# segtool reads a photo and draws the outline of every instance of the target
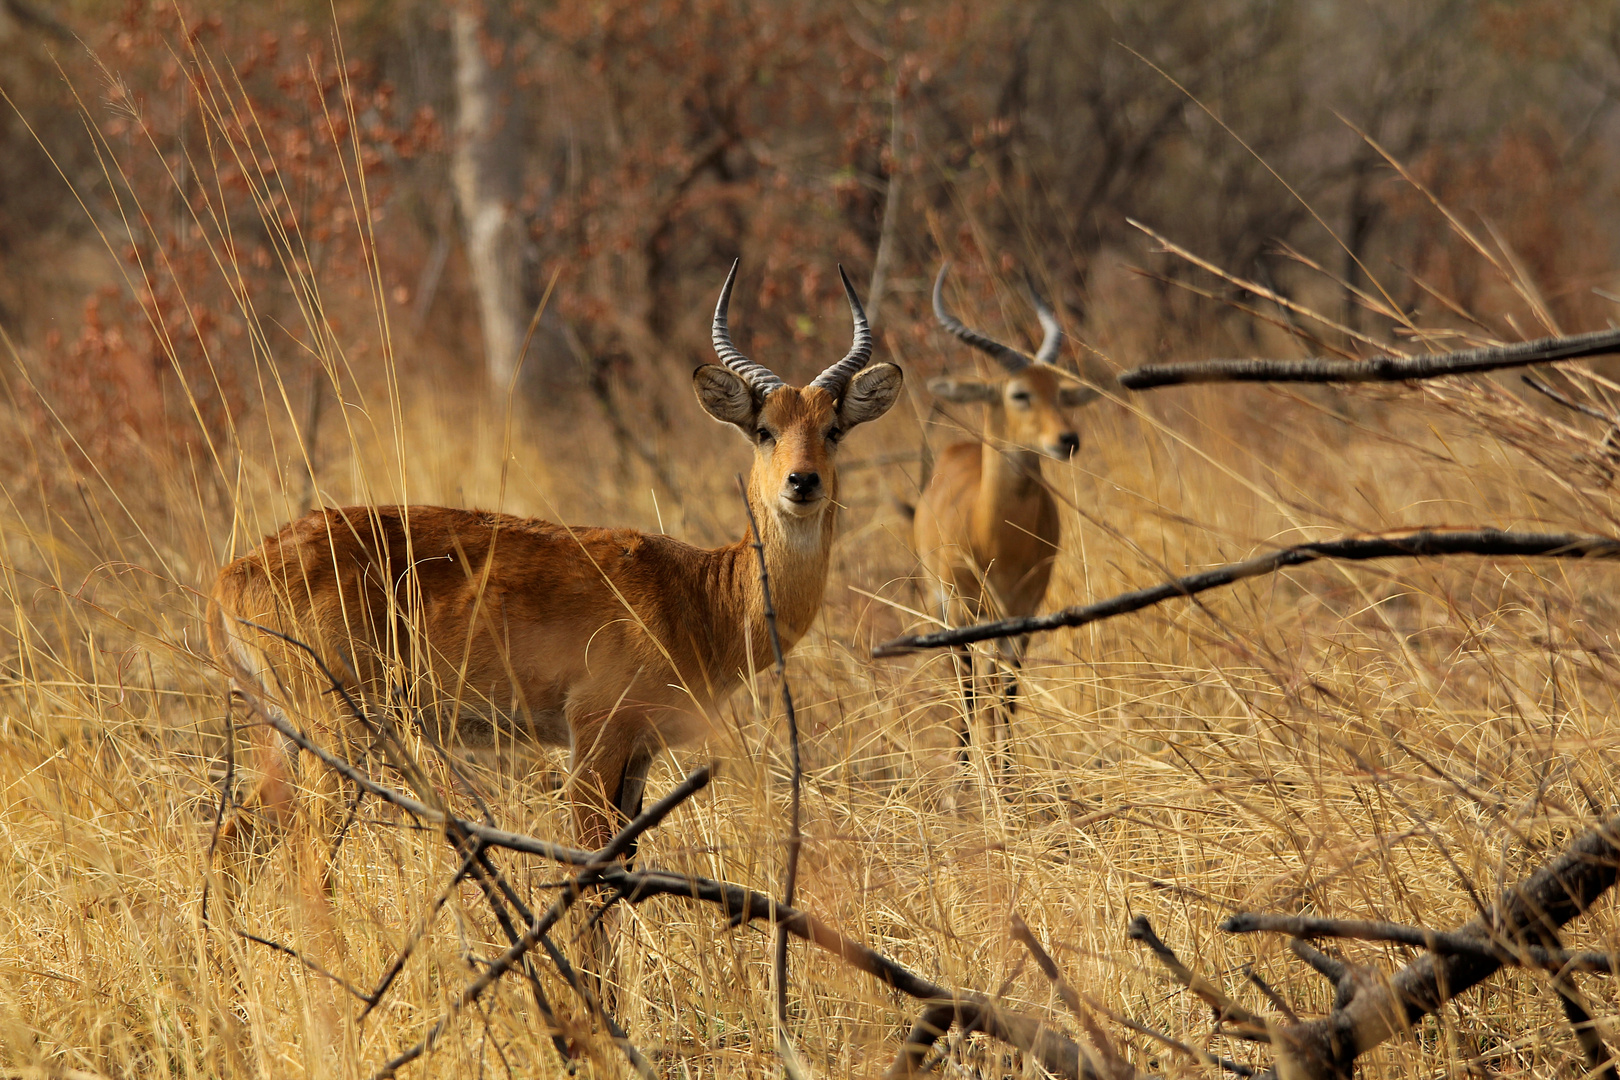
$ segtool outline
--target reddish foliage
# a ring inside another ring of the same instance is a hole
[[[84,103],[99,135],[121,227],[106,232],[119,251],[127,289],[101,291],[87,300],[83,327],[75,340],[46,342],[49,389],[71,431],[85,432],[103,455],[135,438],[150,448],[173,448],[225,436],[261,363],[304,365],[302,348],[321,346],[320,333],[304,316],[316,278],[323,294],[367,294],[376,261],[386,256],[387,232],[376,228],[386,215],[389,167],[443,144],[431,109],[396,116],[393,91],[368,65],[336,56],[330,42],[297,23],[289,27],[227,25],[217,14],[183,22],[173,6],[132,0],[92,45],[103,72],[114,72],[103,105]]]

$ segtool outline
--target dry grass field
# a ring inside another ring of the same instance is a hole
[[[1332,995],[1275,937],[1226,935],[1217,926],[1232,911],[1318,914],[1451,928],[1617,806],[1618,570],[1612,564],[1469,558],[1308,567],[1032,642],[1006,770],[979,721],[967,762],[953,748],[961,701],[944,655],[872,661],[872,644],[925,624],[901,500],[914,498],[928,400],[916,376],[908,400],[844,449],[846,508],[823,616],[787,662],[803,735],[805,836],[798,905],[936,983],[983,992],[1069,1032],[1079,1029],[1008,928],[1021,915],[1077,988],[1101,1006],[1219,1055],[1264,1063],[1266,1053],[1211,1035],[1210,1013],[1124,935],[1132,916],[1147,915],[1169,945],[1255,1010],[1276,1010],[1244,976],[1252,967],[1302,1015],[1326,1011]],[[734,479],[748,452],[680,390],[670,393],[672,493],[618,451],[597,414],[508,410],[417,364],[397,363],[382,313],[363,375],[350,374],[335,332],[322,361],[345,390],[324,421],[310,500],[300,397],[264,367],[249,403],[257,420],[216,441],[165,446],[91,435],[19,347],[0,354],[0,1076],[365,1077],[432,1027],[505,942],[474,884],[453,888],[382,1004],[361,1023],[357,1000],[266,938],[365,989],[374,985],[452,876],[458,860],[439,834],[368,801],[343,846],[330,911],[295,883],[296,838],[269,852],[233,905],[202,906],[226,743],[227,681],[202,644],[202,597],[217,567],[310,505],[401,501],[476,506],[583,524],[625,524],[714,545],[742,534]],[[1616,535],[1613,471],[1599,424],[1524,396],[1507,377],[1379,389],[1189,388],[1110,398],[1083,413],[1081,454],[1045,472],[1064,507],[1065,544],[1047,605],[1079,604],[1288,543],[1413,524],[1475,525]],[[665,898],[623,908],[616,921],[615,1014],[660,1075],[697,1078],[777,1074],[769,930],[729,928],[714,907]],[[712,757],[718,779],[641,842],[640,861],[777,891],[787,835],[788,762],[776,681],[766,672],[719,711],[709,745],[669,751],[653,769],[653,795]],[[1580,1076],[1587,1068],[1545,975],[1515,970],[1492,979],[1360,1062],[1364,1076]],[[805,1076],[878,1076],[887,1068],[917,1007],[826,953],[792,946],[790,1035]],[[456,1019],[407,1076],[554,1076],[566,1070],[522,980],[508,978]],[[468,764],[502,828],[567,841],[558,752]],[[1158,332],[1132,324],[1127,277],[1100,295],[1089,344],[1114,367],[1157,358]],[[628,1074],[624,1059],[551,971],[540,974],[590,1077]],[[984,1036],[954,1033],[939,1068],[944,1076],[1037,1075],[1036,1067]],[[1140,1070],[1217,1074],[1107,1020],[1103,1023]],[[501,855],[500,864],[531,905],[547,904],[566,872],[540,859]],[[1601,1033],[1620,1037],[1612,982],[1580,976]],[[1620,926],[1603,904],[1569,944],[1617,952]],[[879,346],[912,375],[966,363],[959,350],[918,356]],[[1389,971],[1411,951],[1350,942],[1341,955]],[[1234,338],[1183,343],[1186,355],[1224,355],[1252,347]],[[422,755],[445,799],[477,816],[443,769]],[[803,371],[832,357],[759,358]],[[932,444],[963,435],[943,422],[926,428]],[[557,938],[576,954],[577,913]]]

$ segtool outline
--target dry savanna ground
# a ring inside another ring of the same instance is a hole
[[[1108,1009],[1228,1057],[1255,1053],[1211,1035],[1209,1012],[1124,937],[1131,916],[1145,914],[1180,953],[1257,1009],[1273,1008],[1244,978],[1250,966],[1305,1015],[1327,1009],[1330,992],[1274,938],[1223,935],[1218,922],[1236,910],[1360,917],[1447,928],[1618,805],[1612,713],[1620,677],[1613,564],[1465,558],[1303,568],[1032,642],[1006,757],[981,715],[965,762],[954,751],[962,701],[946,656],[872,661],[870,646],[925,623],[902,501],[915,498],[923,444],[974,436],[973,410],[933,418],[920,375],[968,363],[959,349],[923,355],[893,339],[879,351],[911,372],[908,399],[842,449],[845,511],[823,615],[788,661],[806,761],[799,906],[938,983],[994,994],[1015,1009],[1074,1026],[1008,926],[1021,915],[1079,989]],[[311,964],[370,988],[416,931],[458,862],[441,835],[368,801],[342,847],[329,909],[296,885],[297,836],[267,853],[231,907],[203,900],[226,744],[226,680],[201,643],[201,596],[219,565],[312,504],[412,501],[499,509],[581,524],[626,524],[713,545],[742,533],[735,479],[749,452],[677,386],[665,400],[668,486],[616,443],[594,407],[509,408],[415,363],[376,318],[363,365],[326,333],[317,359],[340,387],[311,446],[306,387],[262,363],[236,422],[176,441],[89,427],[24,346],[3,342],[0,406],[0,1076],[365,1077],[437,1022],[505,942],[473,884],[452,888],[382,1004],[372,1015]],[[1521,395],[1516,378],[1346,391],[1202,387],[1107,399],[1083,412],[1081,454],[1045,473],[1063,508],[1065,539],[1048,605],[1080,604],[1287,543],[1405,525],[1451,524],[1615,534],[1613,469],[1600,424]],[[614,1009],[633,1040],[665,1076],[763,1076],[779,1072],[768,933],[728,927],[713,907],[659,898],[617,915]],[[712,756],[719,778],[641,842],[642,861],[777,891],[785,858],[788,759],[776,682],[767,672],[718,711],[710,744],[663,754],[652,773],[654,795]],[[1499,975],[1361,1062],[1366,1076],[1579,1074],[1585,1066],[1544,974]],[[807,1076],[876,1076],[888,1065],[916,1007],[825,953],[793,946],[789,1034]],[[522,980],[509,978],[456,1018],[407,1076],[560,1076],[565,1068]],[[566,841],[560,754],[539,751],[469,765],[503,828]],[[1129,275],[1098,276],[1086,338],[1105,367],[1160,358],[1160,331],[1132,324]],[[621,1076],[625,1061],[549,971],[540,973],[580,1052],[584,1075]],[[940,1068],[949,1076],[1032,1075],[1035,1068],[983,1037],[954,1035]],[[542,860],[502,855],[501,866],[532,905],[548,902],[564,872]],[[1118,1026],[1110,1029],[1140,1068],[1179,1074],[1207,1071]],[[1614,951],[1617,925],[1602,906],[1570,942]],[[1187,355],[1231,354],[1257,344],[1216,331],[1178,346]],[[1617,1035],[1612,986],[1586,978],[1599,1030]],[[1409,955],[1396,947],[1346,944],[1345,957],[1389,969]],[[477,815],[431,754],[421,757],[446,799]],[[834,357],[758,358],[806,370]]]

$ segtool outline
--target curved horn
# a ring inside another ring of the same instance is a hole
[[[934,312],[941,327],[962,341],[984,352],[994,358],[1010,373],[1016,373],[1028,367],[1034,361],[1023,353],[995,341],[965,326],[945,309],[943,298],[943,286],[949,262],[942,264],[934,286],[933,297]]]
[[[727,322],[727,312],[739,261],[735,260],[722,289],[713,318],[711,338],[717,356],[724,365],[745,380],[761,398],[784,386],[784,382],[769,369],[748,359],[732,343]]]
[[[1056,361],[1060,352],[1063,333],[1054,311],[1047,303],[1037,288],[1033,277],[1026,268],[1025,275],[1027,288],[1043,330],[1043,340],[1034,358],[1034,363],[1050,365]]]
[[[836,396],[843,392],[851,378],[869,364],[873,343],[872,335],[864,309],[843,267],[839,265],[838,269],[851,311],[854,326],[852,347],[844,358],[827,368],[809,384],[827,391]]]

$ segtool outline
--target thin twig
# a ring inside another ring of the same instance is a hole
[[[785,657],[778,630],[763,542],[744,478],[739,474],[736,480],[747,513],[758,563],[764,615],[785,713],[791,762],[790,820],[782,898],[784,904],[790,906],[795,902],[796,885],[802,841],[801,820],[802,767],[799,734],[791,691],[786,675]],[[779,1048],[790,1072],[795,1072],[788,1032],[787,950],[788,933],[779,925],[773,942]]]
[[[418,796],[432,805],[438,805],[437,793],[416,764],[390,724],[385,726],[379,723],[354,696],[349,687],[313,646],[297,637],[253,621],[237,620],[239,624],[275,638],[305,653],[328,682],[331,693],[342,701],[353,719],[362,726],[383,749],[391,765],[404,777]],[[258,681],[231,653],[226,659],[232,670],[234,688],[252,703],[265,719],[271,719],[271,712],[257,699]]]
[[[586,1006],[590,1013],[602,1021],[612,1040],[638,1070],[644,1072],[638,1062],[645,1064],[645,1059],[631,1042],[627,1033],[569,962],[549,934],[540,934],[539,943],[564,981]],[[474,873],[510,942],[516,943],[520,935],[506,913],[505,906],[509,904],[525,926],[534,924],[535,916],[506,878],[493,864],[487,850],[481,853]],[[550,1022],[549,1004],[543,1002],[540,988],[529,957],[525,957],[524,974],[530,980],[538,1003]],[[559,1027],[554,1024],[553,1041],[560,1055],[567,1061],[575,1057]],[[558,887],[566,889],[574,885],[572,880],[561,883]]]
[[[482,892],[510,945],[522,937],[506,907],[509,899],[526,925],[533,922],[532,915],[516,899],[515,893],[490,858],[485,846],[480,841],[473,841],[472,862],[469,872]],[[525,955],[522,962],[521,972],[528,984],[542,1021],[548,1029],[554,1048],[565,1063],[571,1063],[575,1057],[541,983],[531,955]],[[541,937],[550,946],[549,938]]]
[[[219,798],[212,827],[206,861],[200,907],[200,921],[206,926],[209,920],[208,910],[216,856],[227,809],[232,803],[235,778],[235,747],[236,729],[234,721],[234,695],[227,691],[225,720],[226,726],[225,755],[225,771],[221,783]]]
[[[1276,989],[1271,986],[1263,977],[1250,966],[1245,965],[1245,974],[1250,983],[1258,989],[1278,1012],[1291,1024],[1299,1023],[1299,1018],[1292,1008]]]
[[[363,789],[419,819],[436,824],[457,835],[452,838],[458,842],[460,834],[481,840],[488,845],[541,856],[560,863],[584,867],[592,865],[597,854],[510,832],[458,817],[447,810],[429,806],[397,790],[378,783],[344,759],[325,749],[284,718],[267,708],[250,686],[239,685],[238,689],[250,707],[269,725],[326,765]]]
[[[1615,417],[1591,406],[1575,401],[1552,387],[1531,375],[1523,375],[1520,380],[1533,389],[1568,409],[1589,417],[1606,423],[1613,428],[1618,425]]]
[[[1038,940],[1018,912],[1014,910],[1010,916],[1010,931],[1012,938],[1023,945],[1073,1016],[1082,1024],[1093,1047],[1102,1059],[1102,1069],[1109,1076],[1123,1080],[1131,1076],[1133,1070],[1117,1050],[1092,1013],[1085,1008],[1079,995],[1063,976],[1055,960]]]
[[[329,971],[313,960],[290,947],[272,940],[264,938],[238,928],[232,930],[237,936],[293,958],[309,970],[335,983],[361,1001],[370,1004],[372,1000],[365,992],[346,979]]]
[[[1242,1077],[1252,1077],[1259,1071],[1254,1067],[1212,1054],[1204,1049],[1185,1043],[1165,1033],[1120,1014],[1088,995],[1082,999],[1093,1010],[1125,1028],[1152,1039],[1203,1064],[1215,1066]]]
[[[465,856],[457,870],[435,896],[412,932],[380,978],[376,987],[367,997],[367,1005],[356,1017],[356,1024],[363,1024],[367,1017],[380,1003],[393,982],[402,970],[418,944],[426,934],[433,920],[446,902],[454,889],[464,878],[482,851],[482,843],[474,840],[474,846]]]
[[[1620,540],[1599,536],[1512,532],[1493,529],[1416,528],[1295,545],[1087,605],[1072,607],[1044,615],[1007,619],[889,640],[873,648],[872,656],[882,658],[902,655],[921,650],[950,647],[1067,627],[1076,627],[1144,609],[1171,599],[1185,597],[1250,578],[1325,559],[1359,561],[1398,557],[1433,557],[1466,554],[1497,556],[1620,559]]]

